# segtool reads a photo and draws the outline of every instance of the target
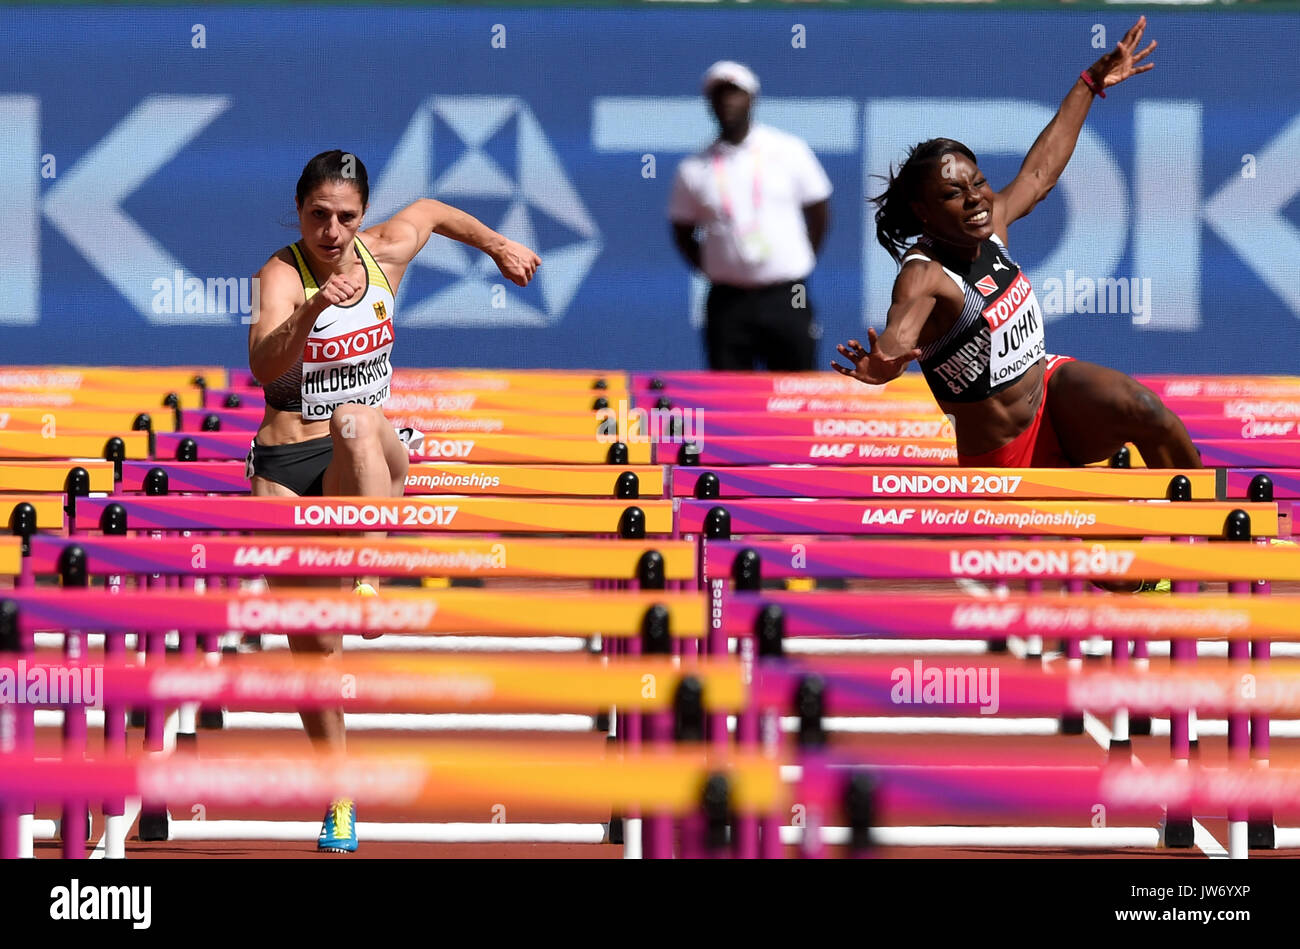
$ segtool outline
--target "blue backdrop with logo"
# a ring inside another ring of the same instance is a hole
[[[938,134],[966,140],[996,188],[1005,184],[1081,69],[1116,42],[1133,17],[1126,11],[671,10],[294,8],[5,9],[0,28],[0,158],[5,188],[0,190],[0,359],[2,363],[245,363],[247,346],[238,283],[297,235],[292,191],[305,160],[335,146],[360,155],[371,173],[370,224],[422,195],[448,201],[538,250],[544,265],[530,288],[505,287],[488,259],[436,237],[407,273],[397,308],[397,365],[700,367],[700,288],[673,249],[664,211],[676,164],[714,134],[697,83],[714,59],[745,61],[763,80],[758,119],[801,135],[817,153],[834,185],[831,231],[809,286],[829,360],[833,342],[881,325],[895,267],[877,244],[865,197],[907,144]],[[1010,232],[1010,251],[1028,271],[1048,314],[1048,349],[1133,370],[1199,372],[1295,371],[1300,329],[1300,108],[1291,92],[1300,87],[1300,15],[1173,13],[1150,18],[1157,67],[1095,102],[1073,161],[1053,194]]]

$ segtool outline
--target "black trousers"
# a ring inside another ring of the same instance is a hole
[[[707,296],[705,337],[707,360],[711,370],[750,370],[765,368],[770,371],[805,371],[813,369],[816,356],[816,342],[813,310],[807,295],[806,280],[754,288],[713,284]]]

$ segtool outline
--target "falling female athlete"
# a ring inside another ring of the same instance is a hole
[[[276,252],[258,274],[261,307],[249,330],[249,362],[252,375],[264,385],[266,410],[248,457],[247,467],[254,496],[343,496],[394,497],[403,495],[409,453],[380,409],[391,389],[394,299],[407,267],[433,234],[460,241],[489,255],[506,278],[523,287],[541,263],[535,252],[489,229],[470,215],[434,200],[420,199],[384,222],[361,231],[369,195],[367,171],[357,156],[337,150],[316,155],[304,168],[295,193],[302,240]],[[322,851],[356,851],[355,805],[342,799],[330,805],[318,845]],[[345,739],[342,709],[301,713],[309,737],[322,751],[343,752]],[[341,654],[341,636],[294,636],[289,640],[296,652],[328,655]]]
[[[1127,442],[1134,442],[1149,467],[1200,468],[1200,457],[1180,420],[1150,391],[1122,373],[1068,357],[1046,354],[1042,312],[1028,279],[1007,252],[1007,226],[1028,214],[1052,189],[1069,160],[1094,95],[1154,66],[1141,63],[1157,44],[1136,52],[1146,24],[1142,17],[1110,52],[1080,74],[1055,116],[1030,149],[1016,178],[1001,192],[994,192],[980,171],[974,153],[957,141],[939,138],[916,145],[883,194],[875,199],[878,242],[901,264],[883,334],[868,330],[868,350],[854,339],[836,349],[854,368],[831,363],[835,370],[869,384],[883,384],[899,376],[911,360],[918,360],[934,397],[954,422],[959,463],[966,466],[1017,467],[1061,467],[1083,465],[1109,458]]]

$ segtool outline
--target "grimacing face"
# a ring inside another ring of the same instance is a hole
[[[992,213],[995,194],[976,164],[960,153],[949,152],[930,165],[922,180],[919,198],[912,202],[912,207],[929,235],[947,243],[959,246],[976,245],[989,238],[994,232]]]
[[[303,242],[310,253],[328,266],[335,266],[344,256],[361,226],[365,212],[359,188],[353,183],[340,181],[327,181],[319,184],[307,195],[298,211]]]

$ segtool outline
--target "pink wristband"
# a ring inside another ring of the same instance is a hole
[[[1080,73],[1080,77],[1094,94],[1103,99],[1107,97],[1104,90],[1098,86],[1090,75],[1087,68]]]

